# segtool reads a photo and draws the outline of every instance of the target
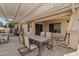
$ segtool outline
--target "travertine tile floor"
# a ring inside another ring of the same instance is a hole
[[[0,56],[21,56],[17,49],[23,46],[19,43],[19,38],[16,36],[12,37],[10,37],[10,42],[5,44],[0,44]],[[44,56],[60,56],[69,55],[67,54],[72,55],[71,53],[77,52],[76,51],[69,49],[65,49],[67,48],[60,47],[56,45],[55,39],[52,40],[54,40],[54,44],[53,48],[48,50],[46,47],[43,47],[42,54]],[[36,56],[38,53],[38,49],[37,49],[32,52],[24,56]],[[77,56],[79,53],[78,51]],[[75,55],[76,55],[76,54],[75,53]]]

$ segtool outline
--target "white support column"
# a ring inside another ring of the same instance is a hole
[[[23,24],[24,32],[25,33],[29,32],[28,31],[28,24],[26,23],[27,24]]]

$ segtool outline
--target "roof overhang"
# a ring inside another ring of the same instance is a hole
[[[21,22],[26,23],[24,22],[29,22],[35,20],[37,20],[41,18],[46,17],[50,15],[53,15],[64,11],[72,9],[72,4],[70,3],[65,4],[67,3],[0,3],[0,17],[4,17],[8,19],[13,19],[18,21]],[[79,4],[75,4],[76,7],[79,7]]]

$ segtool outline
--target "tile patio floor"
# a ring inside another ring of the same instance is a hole
[[[10,42],[5,44],[0,44],[0,56],[21,56],[17,49],[23,46],[19,43],[19,38],[16,36],[12,37],[10,37]],[[72,51],[74,50],[64,48],[56,45],[55,39],[53,39],[54,43],[53,48],[49,50],[45,47],[43,47],[42,55],[45,56],[58,56],[71,55],[79,55],[79,51]],[[26,56],[36,56],[38,53],[38,49],[34,50],[34,51],[30,53],[25,55]]]

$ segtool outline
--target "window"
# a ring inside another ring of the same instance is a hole
[[[49,32],[60,33],[61,31],[61,23],[51,23],[53,24],[49,24]]]
[[[28,32],[30,32],[30,24],[28,24]]]
[[[43,30],[43,25],[41,24],[35,24],[35,29],[36,35],[40,35],[40,32],[44,31]]]

